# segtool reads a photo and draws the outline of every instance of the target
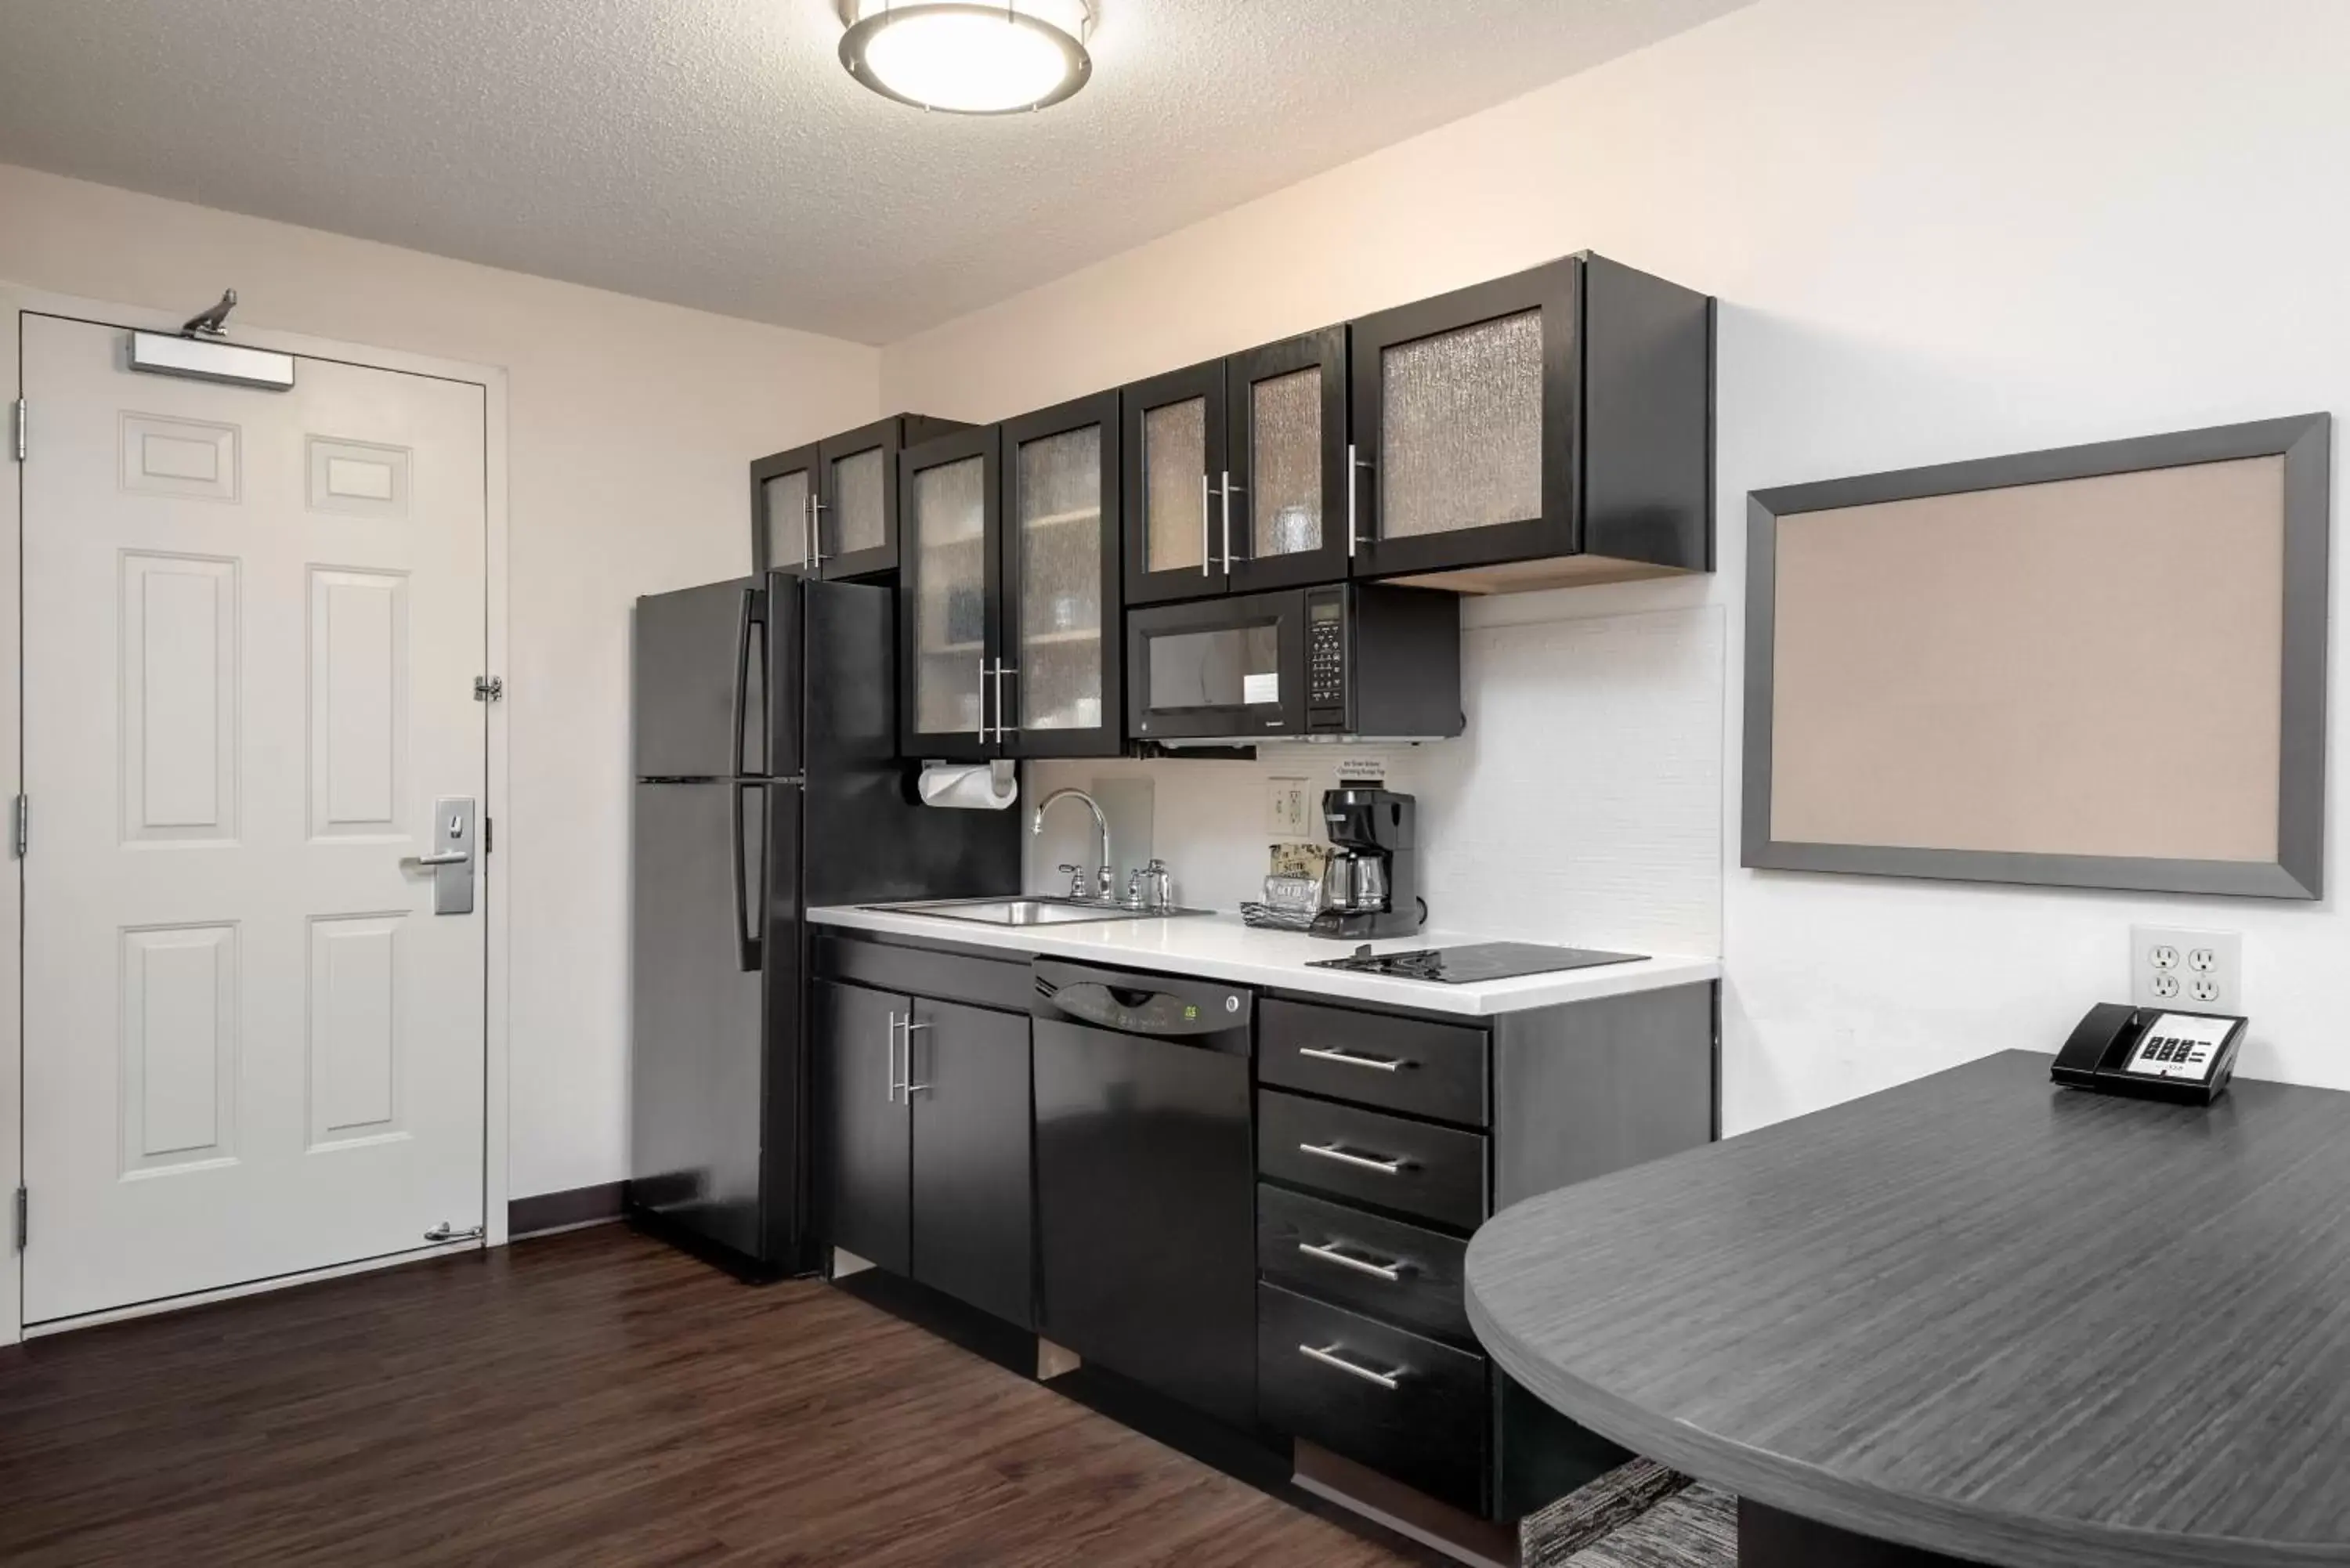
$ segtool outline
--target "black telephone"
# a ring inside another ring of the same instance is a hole
[[[2059,1053],[2050,1074],[2054,1082],[2066,1086],[2209,1106],[2224,1093],[2249,1023],[2244,1017],[2101,1003],[2091,1008]]]

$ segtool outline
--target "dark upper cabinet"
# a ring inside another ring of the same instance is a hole
[[[1346,327],[1333,327],[1235,355],[1226,361],[1229,468],[1222,502],[1232,520],[1227,564],[1232,592],[1246,593],[1339,581],[1348,575],[1346,527],[1348,484],[1348,346]]]
[[[1334,327],[1128,386],[1122,394],[1125,452],[1126,598],[1129,606],[1338,581],[1349,575],[1342,520],[1347,490],[1347,362],[1346,328]]]
[[[1123,423],[1124,595],[1128,605],[1190,598],[1225,591],[1232,524],[1223,490],[1229,476],[1225,362],[1220,359],[1130,385],[1119,394]]]
[[[754,568],[838,579],[872,577],[895,572],[899,566],[898,455],[903,447],[970,427],[929,416],[902,413],[805,447],[757,460],[752,466]]]
[[[751,465],[754,574],[775,570],[795,576],[804,574],[814,557],[814,529],[820,455],[817,443],[757,459]]]
[[[900,537],[899,596],[900,751],[909,757],[973,761],[1003,755],[992,693],[1001,680],[1003,575],[999,427],[987,426],[940,437],[904,450],[898,455]]]
[[[1349,521],[1355,576],[1454,575],[1440,586],[1485,590],[1711,568],[1711,301],[1705,296],[1586,253],[1515,275],[1358,319],[1349,327],[1356,504]]]
[[[1001,426],[999,652],[990,671],[987,695],[1001,755],[1024,758],[1115,755],[1124,747],[1121,605],[1120,401],[1112,391],[1010,420]]]

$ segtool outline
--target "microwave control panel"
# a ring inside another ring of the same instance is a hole
[[[1335,595],[1326,598],[1317,596],[1309,597],[1307,628],[1307,690],[1310,728],[1343,728],[1346,701],[1345,638],[1342,604]]]

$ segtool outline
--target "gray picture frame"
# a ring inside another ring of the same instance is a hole
[[[1742,866],[1755,868],[2139,891],[2315,899],[2324,890],[2332,415],[2317,413],[1752,491],[1748,509]],[[1874,504],[2264,456],[2284,459],[2282,654],[2276,860],[2272,864],[1795,842],[1771,836],[1777,524],[1782,516]]]

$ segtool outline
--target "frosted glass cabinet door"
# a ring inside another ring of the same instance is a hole
[[[1124,413],[1126,545],[1126,603],[1149,603],[1221,594],[1227,585],[1227,540],[1243,521],[1226,513],[1227,423],[1224,362],[1219,359],[1127,387],[1120,395]]]
[[[899,594],[901,741],[911,756],[966,759],[994,754],[990,667],[995,659],[994,611],[1000,587],[995,573],[995,433],[992,429],[951,436],[908,450],[899,459],[903,508]]]
[[[1003,429],[1006,650],[1004,689],[1005,754],[1025,756],[1108,754],[1121,748],[1118,592],[1120,541],[1118,497],[1118,397],[1112,393],[1007,422]]]
[[[1233,518],[1233,547],[1230,573],[1232,591],[1243,593],[1342,581],[1348,576],[1345,504],[1347,348],[1346,328],[1333,327],[1236,355],[1226,362],[1230,397],[1231,506]]]
[[[823,557],[823,575],[828,578],[856,578],[889,573],[899,568],[897,460],[906,417],[899,416],[822,441],[816,535]]]
[[[754,461],[751,471],[753,535],[752,554],[754,570],[800,574],[807,564],[811,543],[811,499],[816,486],[819,459],[816,447],[809,446]]]
[[[1577,261],[1573,259],[1355,322],[1351,345],[1356,480],[1354,571],[1358,575],[1437,569],[1566,553],[1575,549],[1572,472],[1575,460]]]
[[[877,447],[829,461],[832,499],[828,506],[832,549],[843,555],[864,553],[885,547],[887,540],[884,474],[885,452]]]

